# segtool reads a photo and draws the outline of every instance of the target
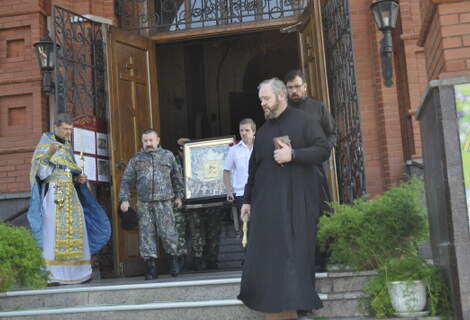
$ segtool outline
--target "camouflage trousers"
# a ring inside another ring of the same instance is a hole
[[[177,246],[178,236],[175,225],[175,219],[172,202],[170,199],[165,201],[151,201],[147,202],[139,201],[137,203],[137,209],[139,217],[139,248],[141,257],[151,257],[156,258],[158,257],[157,246],[157,233],[160,238],[165,252],[171,255],[178,255],[178,248]]]
[[[199,252],[198,248],[204,248],[204,240],[201,233],[197,227],[197,229],[194,227],[200,225],[198,212],[192,211],[185,211],[182,209],[174,209],[175,215],[176,228],[178,235],[178,251],[180,255],[184,254],[188,254],[186,236],[186,232],[188,225],[189,228],[191,239],[192,254],[197,257],[202,257],[202,250]]]
[[[192,253],[194,257],[200,257],[204,256],[207,262],[217,262],[220,243],[220,237],[223,214],[223,208],[208,208],[201,210],[193,210],[189,212],[178,211],[178,213],[175,213],[177,222],[177,227],[179,238],[178,244],[179,252],[187,253],[186,244],[186,226],[189,225],[192,245]]]
[[[223,216],[223,212],[222,208],[208,208],[198,212],[198,218],[197,223],[195,227],[196,231],[200,233],[203,240],[204,246],[196,248],[196,253],[203,255],[207,263],[213,262],[217,262],[220,243],[220,239],[221,227]]]

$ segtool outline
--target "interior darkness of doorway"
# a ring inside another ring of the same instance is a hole
[[[157,46],[157,64],[160,110],[161,135],[163,147],[175,151],[176,141],[180,136],[196,139],[238,134],[238,121],[248,117],[253,118],[259,127],[264,121],[257,94],[257,86],[262,80],[273,77],[283,78],[288,70],[299,67],[298,45],[296,34],[282,34],[277,30],[268,31],[167,44]]]

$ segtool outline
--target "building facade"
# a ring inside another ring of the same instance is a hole
[[[49,130],[56,111],[68,111],[76,116],[93,115],[106,122],[113,152],[111,158],[112,183],[98,188],[104,199],[114,194],[119,178],[119,173],[128,156],[138,149],[140,130],[153,126],[160,130],[164,147],[174,149],[178,137],[202,138],[236,133],[236,122],[242,117],[252,117],[263,122],[257,102],[256,87],[260,80],[274,76],[282,77],[287,70],[300,67],[307,73],[312,96],[327,102],[338,123],[340,140],[329,168],[338,200],[347,202],[366,193],[372,198],[399,182],[412,166],[419,165],[421,157],[421,136],[414,114],[429,81],[470,74],[470,0],[401,0],[397,27],[393,32],[393,87],[384,86],[382,78],[380,44],[383,35],[376,27],[369,7],[373,0],[247,1],[212,1],[216,7],[205,7],[204,1],[124,0],[0,0],[0,220],[20,216],[28,206],[30,159],[41,133]],[[42,90],[43,77],[32,44],[41,40],[48,32],[57,45],[58,60],[54,76],[55,92],[48,96]],[[134,236],[124,235],[116,240],[122,248]],[[121,257],[129,254],[120,250]]]

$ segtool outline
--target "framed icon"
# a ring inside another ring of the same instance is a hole
[[[200,200],[204,200],[220,198],[226,196],[226,189],[223,180],[223,167],[224,161],[228,153],[230,147],[234,142],[234,136],[224,137],[191,141],[184,144],[184,169],[185,191],[185,197],[187,201]]]

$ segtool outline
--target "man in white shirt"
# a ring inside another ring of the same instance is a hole
[[[231,202],[235,201],[236,206],[239,211],[243,202],[244,189],[248,178],[248,166],[253,147],[254,138],[256,130],[256,124],[252,119],[246,118],[241,121],[239,125],[239,132],[242,140],[238,143],[230,148],[224,163],[224,183],[227,190],[227,200]]]

